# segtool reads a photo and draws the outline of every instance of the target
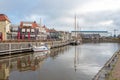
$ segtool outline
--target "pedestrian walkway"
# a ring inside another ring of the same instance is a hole
[[[101,70],[97,73],[93,79],[94,80],[120,80],[120,74],[119,70],[120,72],[119,66],[120,68],[120,51],[117,52],[109,59]],[[117,77],[116,75],[117,73]]]
[[[114,66],[114,67],[110,74],[108,79],[106,80],[120,80],[120,54],[118,58],[118,59],[115,65]]]

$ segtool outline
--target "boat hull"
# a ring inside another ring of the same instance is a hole
[[[45,46],[41,46],[39,47],[33,47],[33,51],[36,52],[44,52],[50,50]]]

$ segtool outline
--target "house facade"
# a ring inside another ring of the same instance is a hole
[[[0,40],[7,40],[11,39],[10,25],[11,23],[7,16],[4,14],[0,14]]]
[[[47,32],[48,28],[44,25],[45,26],[39,26],[39,32],[38,37],[39,35],[39,40],[47,40]]]
[[[19,25],[12,25],[14,24],[10,25],[11,35],[11,40],[17,40],[18,39],[18,35]]]
[[[59,38],[59,32],[54,29],[51,29],[47,30],[47,39],[54,40],[58,40]]]
[[[59,36],[60,34],[59,39],[64,41],[71,40],[71,33],[64,31],[59,31]]]
[[[18,30],[18,39],[27,40],[37,40],[38,38],[39,31],[39,27],[37,23],[35,21],[33,22],[21,22]]]

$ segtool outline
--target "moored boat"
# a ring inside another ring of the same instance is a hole
[[[42,44],[41,46],[33,46],[33,48],[32,48],[34,52],[40,52],[49,51],[49,49],[46,44]]]

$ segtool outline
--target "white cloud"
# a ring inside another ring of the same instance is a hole
[[[35,21],[39,23],[40,23],[40,19],[41,21],[47,19],[47,17],[48,16],[44,15],[32,14],[27,16],[26,16],[21,20],[26,21]]]
[[[69,17],[63,17],[58,20],[67,24],[69,23],[73,23],[74,19]]]
[[[98,23],[98,25],[108,26],[113,24],[114,21],[113,20],[109,20],[107,21],[103,21]]]
[[[64,30],[72,29],[73,30],[71,27],[74,27],[74,16],[75,12],[78,16],[78,18],[79,26],[83,28],[85,27],[89,27],[88,30],[93,29],[97,29],[102,26],[103,27],[107,25],[114,25],[114,28],[117,27],[119,28],[120,22],[119,16],[120,12],[119,13],[120,9],[119,3],[120,5],[120,0],[75,0],[77,1],[69,0],[53,0],[48,2],[48,0],[35,0],[37,1],[31,0],[32,1],[26,0],[21,0],[17,1],[13,0],[7,1],[9,0],[2,0],[0,3],[0,12],[3,13],[4,13],[11,19],[12,23],[12,24],[17,23],[18,23],[21,21],[35,21],[33,20],[40,22],[40,17],[42,20],[42,24],[44,24],[51,27],[58,29],[60,29],[60,28]],[[71,26],[69,27],[71,28],[66,28],[66,26]],[[13,15],[14,17],[14,18],[12,17]],[[62,26],[64,27],[59,27]],[[93,27],[95,28],[90,28]]]
[[[113,11],[120,10],[120,5],[119,7],[120,3],[120,0],[115,0],[117,1],[111,0],[97,0],[95,1],[89,2],[91,1],[89,1],[82,5],[76,6],[76,8],[71,11],[74,12],[75,12],[79,14],[83,14],[91,12],[95,12],[106,11]],[[103,12],[103,14],[104,14],[104,13]]]

